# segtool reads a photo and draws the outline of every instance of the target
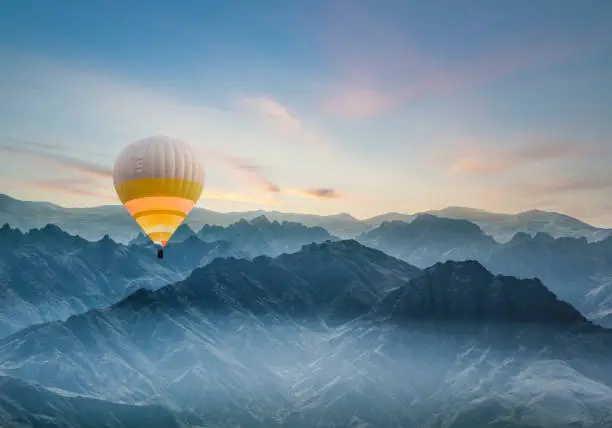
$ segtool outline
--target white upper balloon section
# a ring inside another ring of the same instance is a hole
[[[118,157],[114,165],[113,176],[115,186],[130,181],[149,178],[172,178],[192,181],[204,185],[204,168],[195,149],[184,141],[164,136],[155,136],[139,140],[127,146]]]

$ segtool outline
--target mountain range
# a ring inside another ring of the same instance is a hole
[[[107,234],[117,242],[126,243],[135,238],[140,230],[121,205],[113,205],[88,208],[67,208],[45,202],[25,202],[0,193],[0,224],[7,223],[13,227],[26,231],[33,228],[40,228],[50,223],[58,225],[69,233],[79,235],[90,240],[98,240]],[[507,241],[519,231],[532,235],[541,231],[555,237],[584,237],[591,241],[598,241],[610,236],[611,231],[607,229],[597,228],[564,214],[534,210],[517,214],[498,214],[475,209],[458,207],[451,207],[422,213],[441,217],[467,220],[479,226],[489,235],[501,243]],[[185,223],[196,232],[206,225],[217,226],[228,226],[243,219],[249,221],[262,216],[271,221],[300,223],[309,227],[322,227],[332,235],[343,239],[356,237],[379,226],[386,221],[397,220],[407,222],[411,221],[419,214],[388,213],[368,219],[360,220],[348,214],[325,216],[259,210],[246,212],[220,213],[196,207],[187,218]]]
[[[507,243],[498,243],[475,224],[468,221],[436,217],[426,214],[416,217],[412,222],[390,221],[359,237],[359,242],[422,268],[439,261],[454,260],[477,260],[493,272],[527,278],[539,278],[557,294],[577,307],[591,319],[607,326],[612,326],[612,237],[596,242],[588,242],[586,238],[555,238],[541,231],[534,235],[519,232]]]
[[[106,235],[101,240],[93,242],[68,234],[55,225],[50,225],[24,233],[7,225],[0,228],[0,337],[35,323],[57,320],[94,308],[107,306],[139,288],[152,289],[182,279],[194,269],[222,256],[248,258],[298,251],[303,245],[333,239],[323,228],[309,228],[297,223],[283,222],[270,222],[262,216],[249,222],[242,220],[225,228],[216,226],[204,227],[197,236],[188,226],[182,225],[167,247],[165,259],[160,261],[154,256],[156,251],[150,241],[142,235],[128,246],[114,242]]]
[[[72,236],[53,224],[24,233],[5,225],[0,230],[0,337],[35,323],[64,319],[72,314],[84,312],[91,308],[107,306],[139,288],[155,288],[182,279],[195,268],[219,256],[240,254],[227,242],[206,243],[196,238],[169,247],[166,263],[154,257],[154,249],[136,246],[130,247],[116,243],[107,236],[96,242],[91,242],[77,236]]]
[[[63,207],[50,219],[80,225],[88,240],[51,223],[21,231],[6,224],[0,228],[0,426],[13,427],[249,427],[426,427],[435,428],[512,427],[612,427],[612,331],[599,327],[610,325],[612,310],[612,241],[603,230],[571,232],[572,219],[561,216],[551,223],[526,222],[509,240],[492,235],[482,222],[497,215],[466,210],[481,223],[462,218],[465,208],[410,216],[388,214],[369,223],[355,220],[352,240],[323,227],[260,213],[248,219],[239,216],[225,224],[182,225],[167,246],[164,259],[157,259],[154,246],[142,235],[126,235],[123,244],[109,235],[117,229],[112,210],[122,207],[105,207],[68,215]],[[15,220],[26,202],[11,200],[12,207],[0,215]],[[33,202],[31,220],[41,221],[49,207]],[[518,227],[507,218],[506,231]],[[348,217],[333,217],[336,226]],[[500,218],[493,221],[502,232]],[[550,218],[554,213],[533,214]]]
[[[421,269],[350,240],[306,245],[298,253],[252,259],[218,258],[194,271],[185,279],[155,290],[141,289],[106,309],[96,309],[58,321],[30,327],[0,340],[0,370],[6,377],[21,379],[16,387],[37,394],[51,394],[71,416],[106,403],[138,416],[137,405],[158,406],[157,414],[175,424],[181,414],[191,415],[191,426],[240,427],[532,427],[609,426],[612,422],[611,332],[590,323],[569,304],[560,300],[538,280],[494,275],[476,261],[449,261]],[[0,413],[6,418],[24,418],[23,392],[15,399],[0,401]],[[110,426],[146,426],[145,417],[139,423]],[[47,408],[41,413],[52,419],[54,409]],[[91,400],[83,404],[67,397]]]

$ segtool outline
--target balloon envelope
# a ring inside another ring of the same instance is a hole
[[[167,137],[151,137],[131,143],[119,155],[114,166],[113,177],[115,189],[123,205],[153,242],[163,247],[196,204],[202,193],[204,182],[204,171],[194,149],[185,142]]]

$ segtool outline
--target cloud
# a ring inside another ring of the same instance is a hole
[[[258,198],[251,195],[245,195],[240,193],[220,191],[209,189],[205,189],[202,195],[201,200],[211,199],[216,200],[232,202],[236,202],[253,204],[258,205],[277,205],[281,202],[271,198]]]
[[[364,84],[361,79],[349,76],[329,89],[323,101],[323,109],[330,115],[350,119],[359,119],[377,115],[396,106],[413,101],[435,97],[453,95],[460,92],[484,86],[495,80],[522,71],[560,62],[567,57],[547,55],[547,48],[543,47],[541,51],[535,51],[530,55],[519,55],[515,56],[511,53],[480,59],[464,64],[445,65],[430,63],[429,69],[414,71],[407,67],[405,73],[409,78],[385,81],[384,77],[372,76],[369,83]],[[389,66],[398,68],[400,61],[394,61]],[[421,59],[422,66],[430,62],[425,59]]]
[[[341,89],[329,99],[325,101],[324,110],[331,115],[354,119],[372,116],[389,108],[397,102],[397,96],[392,94],[386,94],[374,89],[361,88],[357,87],[351,88]]]
[[[394,107],[411,101],[454,94],[487,85],[493,81],[523,71],[556,64],[595,53],[606,38],[607,30],[594,29],[579,36],[539,38],[534,36],[530,41],[530,33],[510,38],[514,42],[503,45],[495,44],[491,50],[473,54],[466,53],[461,59],[447,60],[442,57],[436,58],[432,52],[416,45],[405,29],[392,22],[384,22],[376,18],[382,16],[379,10],[368,10],[354,2],[341,2],[330,2],[324,18],[324,28],[320,33],[321,43],[337,73],[325,87],[325,92],[322,96],[322,107],[329,115],[351,119],[358,119],[377,115]]]
[[[311,188],[307,189],[292,189],[287,192],[298,196],[311,198],[322,199],[337,199],[343,196],[336,190],[332,188]]]
[[[268,179],[265,174],[265,168],[262,166],[249,159],[232,156],[219,150],[212,149],[207,151],[209,154],[222,161],[233,169],[243,174],[251,182],[261,187],[266,191],[270,193],[280,193],[280,186]]]
[[[105,74],[73,64],[37,57],[16,57],[9,69],[0,70],[0,74],[8,74],[15,79],[0,79],[1,89],[8,89],[6,102],[30,106],[44,93],[45,102],[41,107],[50,123],[78,122],[79,126],[56,135],[63,140],[82,141],[77,150],[54,144],[21,144],[25,140],[0,141],[0,156],[7,152],[58,165],[50,173],[60,173],[65,170],[105,180],[112,178],[112,168],[104,165],[104,160],[113,159],[126,144],[145,135],[166,134],[192,142],[202,151],[213,152],[221,141],[223,151],[243,154],[243,157],[227,155],[220,157],[230,171],[236,171],[258,188],[249,190],[264,194],[258,201],[264,204],[273,204],[276,197],[280,204],[287,193],[266,168],[251,158],[267,156],[280,165],[300,163],[301,168],[296,168],[295,175],[311,174],[304,165],[318,166],[318,160],[306,153],[313,149],[317,156],[334,145],[334,141],[272,97],[256,96],[242,105],[248,107],[251,116],[260,119],[250,124],[244,110],[213,108],[181,98],[181,93],[173,93],[170,88],[160,92],[157,88],[134,84],[128,76]],[[210,191],[205,187],[203,198],[250,202],[249,193]],[[207,184],[217,189],[228,188],[233,182],[232,177],[222,171],[207,175]],[[284,141],[257,130],[261,123],[273,124],[274,129],[281,130],[290,138]],[[103,151],[93,158],[81,146]],[[37,116],[23,117],[23,122],[40,120]],[[24,125],[21,136],[28,136],[28,128]],[[281,146],[288,140],[295,146]],[[39,129],[44,130],[44,124],[38,124]]]
[[[311,126],[305,124],[293,114],[284,105],[274,98],[266,96],[257,96],[255,97],[244,97],[240,99],[239,104],[248,108],[249,111],[263,118],[269,119],[268,123],[272,124],[283,136],[288,137],[293,141],[306,147],[329,153],[335,145],[333,139]]]
[[[276,122],[292,130],[299,131],[302,127],[300,121],[294,116],[278,101],[272,98],[260,96],[252,98],[246,97],[241,100],[243,104],[258,113],[271,118]]]
[[[289,194],[303,198],[328,199],[335,199],[343,196],[336,190],[332,188],[324,188],[290,189],[284,189],[269,179],[265,174],[265,168],[252,160],[233,156],[218,150],[209,150],[208,153],[224,162],[232,168],[240,172],[245,174],[249,181],[259,186],[268,193],[273,194]],[[266,203],[272,203],[271,200],[266,200]]]
[[[569,178],[537,183],[526,183],[513,186],[515,190],[523,194],[527,194],[537,196],[544,196],[571,193],[582,192],[605,191],[612,190],[612,176],[593,176],[589,177],[581,177]]]
[[[33,149],[38,149],[48,151],[54,151],[58,150],[62,151],[67,149],[64,146],[57,144],[42,142],[38,142],[17,138],[6,136],[0,136],[0,145],[17,146],[25,146],[29,147]]]
[[[77,179],[58,179],[56,180],[30,180],[22,182],[26,186],[53,192],[61,193],[65,195],[85,197],[115,202],[119,201],[116,195],[110,192],[95,188],[91,182]]]
[[[452,162],[451,171],[460,173],[479,174],[487,174],[505,172],[522,166],[531,163],[564,159],[577,158],[591,155],[596,153],[595,149],[589,144],[582,142],[574,142],[558,141],[542,139],[535,139],[528,145],[515,150],[496,153],[487,153],[463,155],[459,156]]]
[[[0,141],[0,151],[13,154],[26,156],[48,162],[53,163],[66,169],[93,176],[100,178],[107,179],[112,177],[112,168],[83,160],[70,156],[62,154],[50,152],[49,150],[57,149],[61,146],[42,145],[42,144],[21,142],[18,147],[16,144],[7,144]]]
[[[484,174],[485,173],[490,173],[506,171],[511,168],[511,162],[498,161],[471,156],[465,156],[456,160],[451,169],[453,172],[476,173]]]

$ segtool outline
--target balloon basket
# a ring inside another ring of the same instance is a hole
[[[157,255],[157,256],[159,259],[163,259],[163,248],[158,248]]]

